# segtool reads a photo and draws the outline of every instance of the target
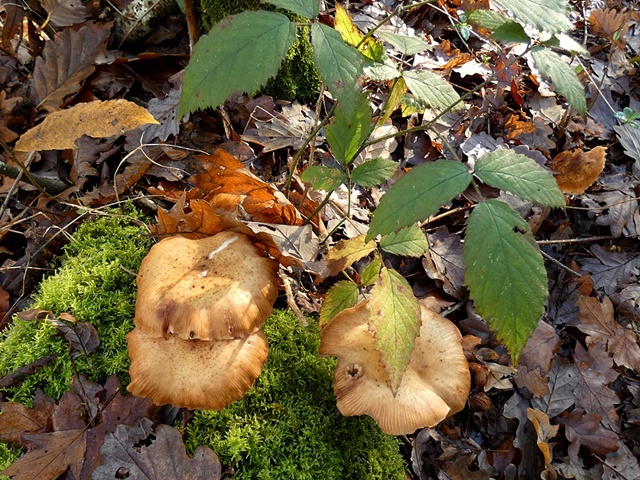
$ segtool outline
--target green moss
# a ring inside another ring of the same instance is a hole
[[[316,100],[319,92],[320,84],[320,78],[314,63],[313,50],[310,39],[310,30],[307,26],[298,28],[297,39],[284,60],[276,76],[268,81],[261,92],[277,99],[296,100],[303,102],[311,102]],[[202,16],[205,32],[226,16],[239,13],[246,10],[255,10],[259,9],[274,10],[275,8],[268,4],[260,4],[260,0],[200,0]],[[278,10],[288,15],[292,21],[301,22],[309,21],[302,17],[291,14],[283,10]]]
[[[75,364],[77,371],[96,381],[103,381],[114,373],[128,383],[128,359],[125,334],[132,329],[135,297],[135,273],[152,242],[143,226],[140,214],[129,208],[124,216],[112,210],[108,215],[83,224],[73,236],[64,253],[55,274],[42,282],[31,307],[51,311],[56,315],[71,313],[80,322],[88,322],[94,325],[101,341],[98,351],[90,357],[91,367],[83,357],[76,359]],[[55,328],[48,322],[27,322],[16,319],[13,325],[0,334],[0,375],[4,375],[47,355],[59,354],[58,358],[29,377],[19,386],[7,390],[6,399],[30,404],[37,388],[41,388],[49,395],[57,399],[68,389],[74,370],[68,354],[69,346],[65,339],[55,335]]]
[[[276,311],[264,326],[271,346],[266,368],[254,386],[243,399],[218,412],[197,411],[186,427],[185,442],[192,452],[198,445],[212,446],[226,464],[232,464],[239,471],[237,478],[284,479],[403,479],[404,466],[396,438],[383,434],[370,418],[343,418],[336,408],[331,385],[335,360],[317,357],[319,338],[315,324],[303,329],[291,312]],[[97,329],[101,342],[99,350],[90,357],[91,368],[83,358],[76,359],[76,369],[94,381],[103,382],[112,374],[118,375],[125,386],[128,382],[128,360],[125,334],[132,329],[135,299],[135,273],[152,242],[140,220],[144,217],[129,208],[126,216],[111,214],[81,225],[60,260],[55,274],[43,281],[34,299],[33,308],[52,310],[55,314],[72,313],[79,321],[92,323]],[[21,385],[7,390],[6,399],[31,405],[37,387],[57,400],[69,387],[74,370],[68,356],[69,346],[64,339],[53,335],[54,330],[48,322],[18,322],[0,334],[0,376],[45,356],[57,352],[60,358],[28,377]],[[0,443],[0,466],[10,464],[20,452]]]
[[[331,385],[335,359],[317,357],[319,338],[315,322],[306,328],[301,327],[295,315],[288,311],[276,311],[264,326],[270,345],[268,361],[261,375],[254,386],[243,398],[219,412],[197,411],[185,431],[185,443],[192,452],[197,445],[209,445],[216,451],[224,464],[236,466],[238,479],[381,479],[404,479],[404,463],[400,455],[397,438],[383,434],[371,418],[345,418],[337,411]]]

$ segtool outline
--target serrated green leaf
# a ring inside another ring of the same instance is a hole
[[[477,312],[486,320],[511,353],[513,364],[517,364],[518,358],[527,341],[535,329],[544,311],[544,306],[548,293],[546,272],[541,254],[527,222],[508,205],[498,200],[487,200],[477,205],[469,218],[464,245],[463,259],[466,266],[466,281]]]
[[[319,316],[319,320],[320,326],[326,325],[330,321],[341,311],[356,305],[358,301],[359,291],[358,286],[353,282],[349,280],[344,280],[338,282],[327,291]]]
[[[261,3],[266,3],[271,4],[283,9],[288,10],[309,19],[312,19],[318,16],[319,12],[320,2],[317,0],[261,0]]]
[[[336,275],[343,270],[350,266],[355,262],[363,258],[368,255],[376,249],[376,243],[373,241],[366,241],[364,234],[347,240],[342,240],[335,245],[326,255],[326,264],[325,271],[321,273],[323,278]]]
[[[520,43],[530,43],[531,39],[526,33],[523,27],[519,23],[513,22],[508,22],[497,27],[491,37],[489,37],[497,41]]]
[[[332,168],[324,166],[310,166],[302,173],[301,177],[302,181],[312,186],[316,190],[320,190],[331,191],[337,188],[347,180],[345,173],[337,168]]]
[[[413,55],[432,48],[428,43],[427,43],[415,37],[393,34],[385,32],[377,32],[376,35],[382,40],[388,43],[397,49],[403,54],[408,55]]]
[[[343,106],[347,110],[356,104],[360,90],[357,81],[358,75],[362,73],[364,60],[360,52],[353,47],[345,44],[340,34],[334,29],[320,23],[314,23],[311,27],[311,37],[316,67],[327,89]]]
[[[461,98],[450,83],[438,75],[426,70],[411,70],[403,72],[403,77],[408,88],[414,96],[416,100],[424,106],[435,108],[443,109],[448,107]],[[462,108],[459,105],[454,108]]]
[[[336,3],[335,8],[335,29],[339,32],[346,43],[357,48],[363,38],[363,36],[354,24],[346,9]]]
[[[367,96],[363,94],[359,94],[355,105],[345,105],[341,101],[336,108],[335,114],[332,122],[325,127],[326,139],[336,160],[343,164],[348,164],[354,159],[359,149],[370,133],[371,129],[372,115]]]
[[[584,88],[574,70],[557,54],[546,48],[533,48],[531,54],[536,66],[543,78],[550,80],[559,94],[565,97],[569,104],[574,107],[579,114],[585,116],[587,109]]]
[[[380,241],[380,246],[383,251],[397,255],[413,257],[419,257],[425,254],[428,249],[428,245],[426,237],[418,224],[414,224],[401,230],[396,233],[393,232],[383,236]]]
[[[395,65],[389,58],[384,58],[382,62],[374,61],[367,59],[363,71],[364,75],[370,79],[376,81],[389,81],[400,77],[400,73]]]
[[[475,166],[475,173],[480,180],[492,186],[506,191],[537,204],[548,207],[565,207],[565,200],[552,174],[540,166],[532,159],[524,155],[518,154],[512,151],[499,149],[484,155],[477,160]]]
[[[233,92],[245,92],[252,94],[270,78],[274,76],[286,54],[296,40],[296,25],[285,16],[279,13],[262,11],[252,12],[248,11],[225,19],[214,26],[208,34],[201,37],[195,47],[185,73],[179,111],[180,117],[189,112],[221,105]]]
[[[483,28],[494,31],[503,24],[510,22],[509,18],[498,12],[487,10],[482,10],[478,9],[471,12],[467,15],[468,22]]]
[[[421,323],[421,314],[420,307],[407,281],[395,270],[383,267],[380,272],[380,277],[372,289],[367,308],[371,316],[369,327],[374,334],[376,348],[380,354],[381,361],[389,377],[391,389],[395,393],[400,384],[414,348],[415,337],[419,334]]]
[[[423,220],[436,213],[441,206],[447,203],[465,190],[473,178],[464,164],[458,162],[442,160],[419,165],[400,178],[382,197],[379,205],[374,212],[367,238],[371,239],[378,235],[384,235]]]
[[[351,179],[356,184],[365,187],[373,187],[382,184],[394,175],[398,168],[398,164],[396,162],[380,158],[375,158],[361,164],[354,169],[351,174]]]
[[[360,276],[361,278],[361,285],[365,287],[371,285],[378,279],[381,267],[382,267],[382,262],[379,256],[376,254],[371,262],[365,267],[363,269]]]
[[[425,107],[419,102],[411,95],[405,93],[401,99],[401,108],[402,116],[405,117],[412,115],[414,113],[418,113],[423,112]]]
[[[558,33],[567,31],[572,28],[572,24],[569,18],[570,8],[567,0],[547,0],[543,1],[535,0],[492,0],[492,4],[503,11],[506,11],[513,15],[516,19],[528,25],[536,27],[537,29],[551,33]]]

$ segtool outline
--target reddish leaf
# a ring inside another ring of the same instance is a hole
[[[52,411],[55,407],[54,401],[42,393],[39,389],[35,396],[33,408],[28,408],[19,403],[11,402],[4,402],[0,403],[0,407],[2,411],[2,415],[0,415],[0,440],[15,445],[23,446],[23,442],[20,438],[23,433],[39,433],[47,431],[50,427]]]
[[[58,27],[66,27],[81,23],[90,17],[85,6],[80,1],[74,0],[40,0],[41,5],[47,12],[49,14],[48,21],[52,24]]]
[[[575,410],[560,417],[560,421],[565,425],[567,439],[571,442],[569,449],[569,456],[572,462],[579,465],[582,464],[578,457],[580,446],[586,447],[595,454],[600,455],[617,450],[618,435],[602,426],[601,423],[602,418],[599,414],[591,413],[585,414],[582,409],[575,409]]]
[[[77,93],[81,87],[81,82],[89,76],[95,69],[94,63],[98,55],[106,51],[106,43],[110,34],[109,25],[101,25],[89,24],[77,29],[67,28],[46,43],[42,57],[37,58],[33,75],[32,94],[32,99],[39,109],[54,111],[61,107],[66,97]]]

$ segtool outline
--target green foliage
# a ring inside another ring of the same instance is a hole
[[[468,222],[464,250],[464,262],[466,266],[466,282],[477,311],[496,331],[511,353],[515,364],[528,339],[535,329],[544,311],[544,306],[548,293],[546,272],[541,254],[527,222],[507,204],[496,200],[487,200],[477,205]]]
[[[288,10],[294,13],[310,19],[317,17],[319,13],[319,2],[312,0],[264,0],[264,3],[268,3],[276,6],[280,8]]]
[[[135,272],[152,242],[141,225],[142,216],[132,208],[125,208],[125,216],[114,210],[94,221],[84,223],[73,236],[65,250],[55,274],[43,281],[31,307],[52,311],[56,315],[70,312],[78,321],[93,323],[102,342],[97,352],[90,356],[91,368],[83,357],[76,359],[76,369],[94,381],[102,381],[114,373],[126,381],[129,362],[124,335],[133,328],[133,320],[135,292],[135,276],[129,272]],[[8,400],[30,404],[36,389],[41,388],[53,398],[59,398],[69,387],[74,371],[68,354],[69,348],[68,342],[55,334],[55,329],[50,322],[30,322],[15,320],[14,324],[0,334],[0,375],[5,375],[42,357],[53,354],[60,354],[56,360],[26,378],[22,384],[6,391]]]
[[[325,480],[404,479],[404,463],[398,451],[398,441],[393,437],[384,435],[370,418],[353,418],[341,416],[336,408],[331,385],[335,359],[318,357],[319,336],[315,322],[311,319],[309,328],[302,327],[291,312],[276,311],[263,327],[270,344],[269,356],[261,376],[243,398],[218,412],[196,411],[194,417],[186,426],[185,443],[191,452],[199,445],[207,445],[215,450],[224,465],[234,465],[237,479],[306,480],[321,479]]]
[[[324,326],[339,313],[343,310],[354,306],[358,303],[359,291],[358,286],[353,281],[347,280],[343,280],[336,283],[327,291],[320,313],[320,325]]]
[[[403,77],[407,87],[413,94],[416,101],[421,105],[422,109],[429,107],[443,109],[451,106],[458,101],[460,97],[451,84],[436,74],[426,70],[411,70],[403,73]]]
[[[367,235],[367,239],[373,238],[377,235],[384,235],[423,220],[436,213],[439,208],[450,201],[457,195],[462,193],[470,183],[472,177],[465,165],[452,161],[441,160],[417,166],[400,178],[382,198],[379,205],[375,211]]]
[[[377,32],[376,35],[382,40],[397,48],[400,52],[406,55],[414,55],[430,48],[430,45],[417,38],[412,36],[398,35],[385,32]]]
[[[281,13],[261,11],[259,12],[244,12],[221,21],[206,35],[201,38],[195,47],[190,61],[185,72],[179,115],[207,107],[216,107],[223,103],[233,92],[246,92],[252,94],[271,77],[277,73],[278,68],[296,39],[296,25]],[[247,65],[252,65],[251,74],[247,74]]]
[[[370,330],[374,332],[376,348],[380,354],[380,359],[388,374],[392,390],[396,391],[400,384],[414,348],[415,340],[420,331],[421,317],[420,307],[410,285],[397,271],[383,267],[380,272],[379,278],[372,290],[367,306],[371,318],[369,326]]]
[[[357,185],[368,187],[373,187],[381,184],[387,181],[394,175],[398,168],[397,163],[390,160],[386,160],[381,158],[376,158],[367,161],[357,166],[351,173],[351,180]]]
[[[559,190],[551,172],[544,169],[529,157],[507,150],[499,149],[484,155],[477,160],[474,173],[484,182],[494,187],[508,191],[522,198],[543,206],[552,207],[563,207],[565,203],[564,197]]]
[[[404,228],[397,232],[390,233],[382,237],[380,241],[380,247],[383,251],[397,255],[415,257],[419,257],[425,254],[428,248],[428,245],[426,237],[418,224],[414,224]]]
[[[337,188],[341,185],[346,182],[347,178],[344,172],[336,168],[332,168],[324,166],[310,166],[302,173],[301,178],[302,181],[311,185],[314,189],[319,190],[331,191]]]
[[[570,105],[572,105],[580,115],[585,115],[587,111],[584,89],[574,70],[556,53],[548,49],[540,47],[533,48],[531,54],[539,71],[543,78],[551,80],[558,93],[566,98]]]
[[[570,30],[572,26],[568,16],[570,9],[569,4],[567,0],[546,0],[543,2],[536,0],[493,0],[493,4],[498,8],[502,10],[510,13],[518,20],[527,25],[531,25],[542,31],[553,33],[561,33]]]
[[[348,106],[344,103],[339,103],[336,108],[332,123],[325,128],[327,141],[337,161],[343,164],[348,164],[352,162],[361,146],[371,133],[372,112],[366,95],[360,94],[357,101],[354,106]]]

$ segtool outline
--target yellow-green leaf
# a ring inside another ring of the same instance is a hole
[[[340,312],[357,304],[359,292],[358,287],[354,282],[348,280],[344,280],[338,282],[327,291],[322,307],[320,311],[319,326],[324,326],[336,316]]]

